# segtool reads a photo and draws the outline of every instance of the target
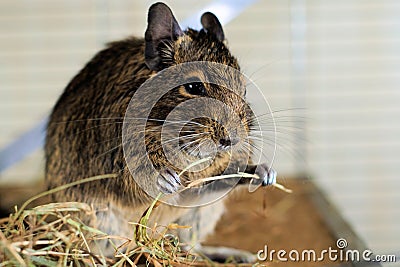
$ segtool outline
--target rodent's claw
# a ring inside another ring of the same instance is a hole
[[[276,184],[276,179],[277,173],[274,169],[270,168],[269,168],[267,164],[263,163],[264,164],[254,165],[248,165],[246,168],[245,172],[250,174],[254,174],[258,176],[258,178],[252,178],[249,183],[249,192],[253,192],[257,190],[259,187],[263,186],[267,186]]]
[[[159,171],[159,175],[157,179],[157,186],[160,191],[165,194],[172,194],[177,192],[182,185],[179,177],[177,173],[169,168],[166,168]]]
[[[253,173],[260,177],[260,179],[255,179],[252,184],[257,186],[261,185],[264,186],[268,186],[276,183],[276,179],[277,173],[274,169],[270,168],[265,164],[261,164],[259,165],[252,165],[248,167],[248,171],[250,171],[250,173]]]
[[[267,171],[262,179],[262,186],[266,186],[271,185],[276,183],[276,180],[277,172],[273,169],[272,168],[268,170]]]

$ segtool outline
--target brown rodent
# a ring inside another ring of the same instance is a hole
[[[247,134],[250,130],[254,116],[244,99],[245,85],[241,80],[231,82],[236,88],[232,91],[223,87],[204,82],[192,82],[172,89],[162,96],[152,109],[144,133],[146,148],[149,160],[159,173],[156,180],[149,178],[149,170],[141,157],[127,162],[123,149],[122,134],[124,117],[132,97],[141,85],[155,75],[166,68],[188,62],[203,61],[219,63],[240,70],[237,60],[230,52],[225,44],[224,32],[218,19],[211,12],[204,13],[201,19],[203,29],[199,31],[191,29],[182,32],[170,9],[164,3],[156,3],[150,7],[148,15],[148,25],[144,39],[134,37],[109,44],[107,48],[96,55],[70,82],[54,107],[48,125],[45,149],[46,159],[46,179],[49,189],[85,178],[103,174],[117,174],[118,178],[101,180],[75,186],[55,195],[54,201],[83,201],[97,209],[97,218],[87,222],[109,234],[132,237],[132,226],[127,222],[137,222],[145,210],[154,199],[137,184],[138,179],[155,191],[167,194],[173,194],[191,181],[224,173],[235,173],[239,170],[258,174],[262,179],[263,185],[268,185],[275,174],[264,165],[248,165],[249,155],[241,150],[232,153],[232,149],[244,142],[244,137],[239,134],[228,135],[227,131],[232,132],[239,127],[238,123],[227,115],[222,126],[211,118],[197,118],[182,127],[181,150],[192,158],[200,159],[209,154],[207,148],[191,147],[189,142],[200,141],[206,136],[215,143],[217,148],[213,162],[203,170],[196,172],[185,171],[182,175],[177,175],[182,169],[175,166],[167,159],[162,147],[160,128],[170,112],[178,105],[188,100],[204,97],[218,100],[231,108],[240,119],[241,127]],[[190,243],[193,233],[199,237],[199,242],[211,232],[224,210],[222,200],[209,205],[189,209],[163,204],[154,211],[151,218],[154,222],[165,225],[172,222],[193,226],[192,230],[179,233],[182,242]],[[255,259],[250,253],[234,249],[202,247],[196,244],[195,249],[199,250],[212,258],[220,260],[233,255],[238,261],[251,261]],[[129,144],[133,154],[140,145],[133,132]],[[110,255],[115,251],[107,242],[100,247],[103,253]],[[144,106],[153,104],[145,98],[141,101]],[[201,76],[202,70],[194,69],[194,75]],[[135,178],[129,170],[128,163],[135,171]],[[198,194],[208,194],[199,188]],[[132,125],[138,122],[132,117]],[[184,136],[185,131],[194,134]],[[212,111],[212,107],[203,107]]]

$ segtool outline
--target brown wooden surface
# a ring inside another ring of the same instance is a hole
[[[216,235],[210,236],[207,243],[211,245],[225,245],[247,250],[255,253],[267,245],[269,250],[273,249],[277,251],[283,249],[287,251],[294,250],[300,251],[314,249],[318,255],[321,251],[330,247],[336,249],[336,240],[331,230],[327,226],[309,197],[316,189],[309,180],[297,179],[287,179],[279,181],[294,192],[289,194],[273,187],[258,189],[255,193],[250,193],[245,189],[235,192],[229,198],[227,202],[228,209],[217,227]],[[326,257],[325,261],[319,262],[289,262],[269,261],[262,263],[268,266],[348,266],[344,263],[332,262]]]

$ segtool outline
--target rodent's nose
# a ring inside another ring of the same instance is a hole
[[[227,147],[235,145],[239,142],[239,139],[237,138],[222,138],[219,140],[220,144],[224,147]]]

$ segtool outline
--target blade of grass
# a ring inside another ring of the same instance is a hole
[[[42,266],[53,267],[57,267],[59,262],[51,260],[43,257],[35,256],[31,256],[30,258],[33,264],[35,264],[35,266]]]
[[[0,239],[1,241],[0,245],[3,245],[5,249],[7,249],[12,255],[15,259],[22,267],[27,266],[25,262],[20,255],[19,255],[8,241],[1,230],[0,231]]]
[[[244,173],[238,172],[240,173],[234,174],[222,175],[209,177],[203,178],[193,181],[187,185],[187,188],[190,188],[201,184],[205,182],[219,180],[230,178],[259,178],[257,175],[253,174]]]
[[[116,178],[118,174],[106,174],[104,175],[100,175],[87,178],[64,185],[55,188],[41,193],[37,195],[32,197],[26,201],[15,215],[16,220],[20,216],[23,210],[31,203],[35,200],[48,195],[61,191],[73,186],[81,184],[98,180],[112,178]]]
[[[205,158],[204,158],[190,164],[181,171],[178,175],[179,178],[184,172],[185,172],[191,168],[204,162],[206,162],[212,159],[212,157],[207,157]]]
[[[280,184],[276,183],[274,184],[273,185],[273,186],[287,193],[291,193],[293,192],[292,190],[287,188]]]

